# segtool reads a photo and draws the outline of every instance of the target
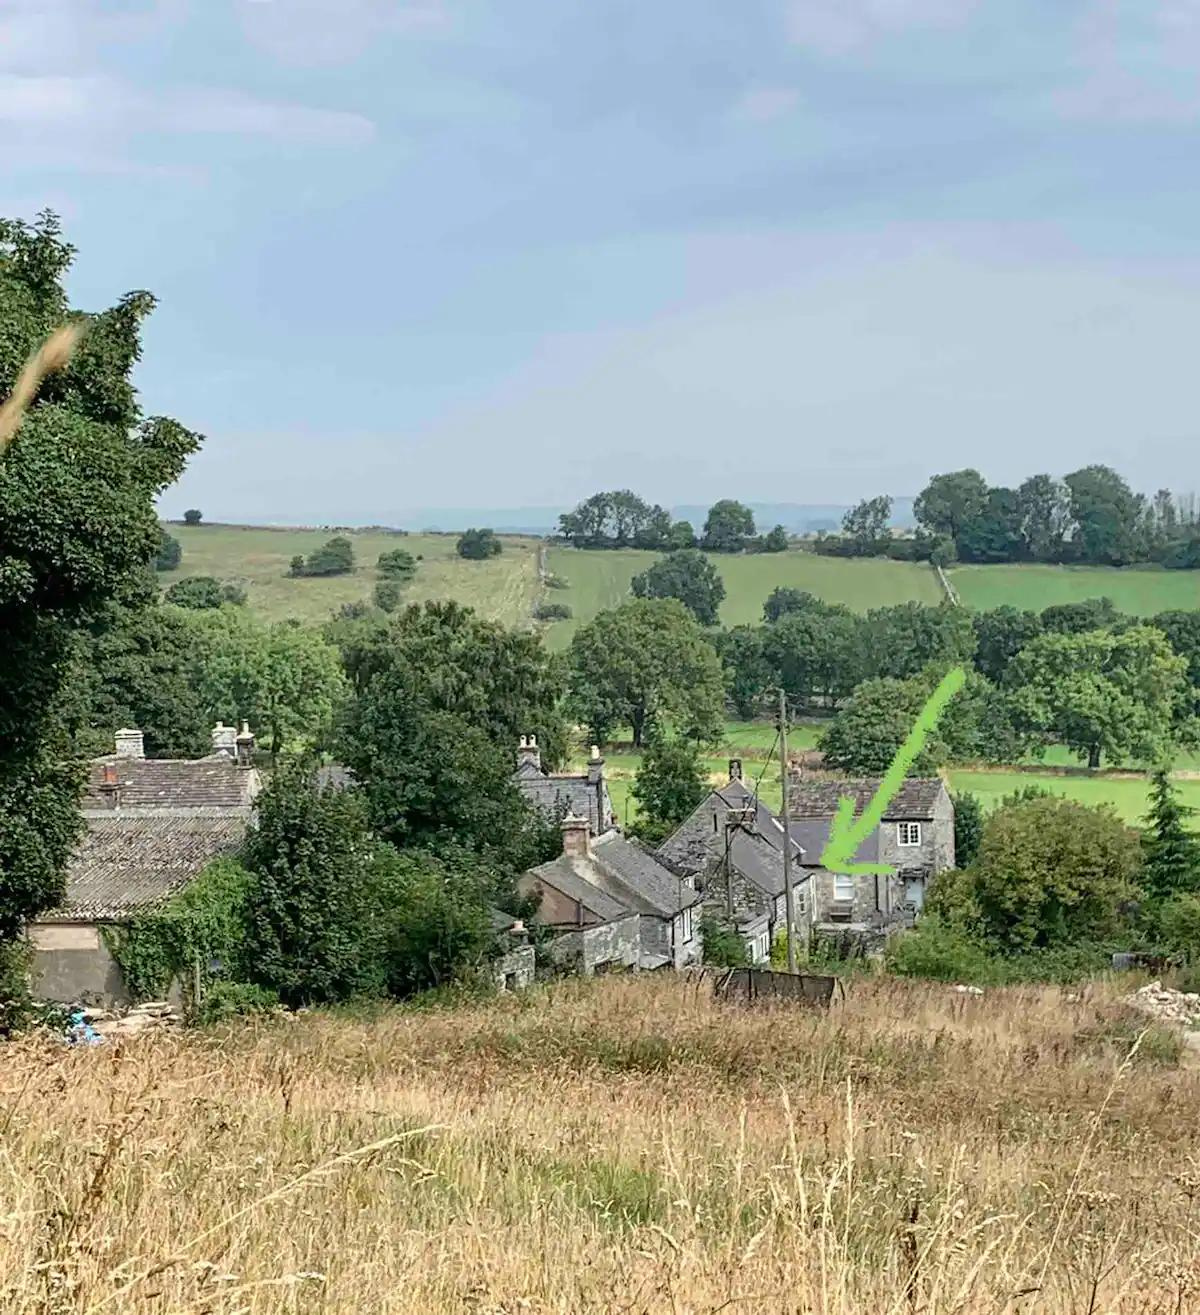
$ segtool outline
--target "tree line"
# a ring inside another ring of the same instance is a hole
[[[1171,570],[1200,568],[1200,507],[1194,495],[1182,498],[1163,488],[1149,499],[1133,491],[1123,477],[1105,465],[1089,465],[1058,480],[1047,474],[1032,475],[1017,487],[989,486],[978,470],[966,469],[933,476],[915,501],[916,535],[896,538],[888,531],[892,501],[886,497],[865,499],[845,514],[841,535],[820,536],[813,547],[826,555],[855,556],[884,555],[949,564],[954,561],[981,563],[1029,562],[1121,566],[1137,563],[1158,563]]]
[[[695,549],[712,552],[785,551],[789,543],[786,531],[779,524],[763,536],[757,533],[752,510],[736,500],[721,499],[711,507],[700,535],[687,520],[673,520],[669,512],[660,505],[650,505],[630,490],[599,491],[559,517],[557,536],[574,547],[589,549],[637,548],[666,552]]]

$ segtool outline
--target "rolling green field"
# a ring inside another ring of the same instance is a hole
[[[196,527],[169,525],[169,532],[179,540],[184,554],[180,569],[158,576],[163,587],[190,575],[211,575],[223,581],[235,580],[247,587],[249,607],[270,620],[292,617],[319,623],[342,604],[369,598],[379,575],[374,566],[380,553],[400,546],[423,558],[405,596],[412,601],[452,599],[475,608],[480,614],[511,626],[529,625],[537,590],[537,540],[505,536],[502,556],[485,562],[466,561],[457,556],[455,535],[398,535],[368,531],[347,533],[354,546],[357,569],[348,576],[293,579],[286,574],[292,556],[309,553],[333,536],[334,530],[303,530],[213,525]]]
[[[1005,605],[1037,611],[1049,606],[1108,596],[1118,609],[1126,614],[1147,616],[1171,609],[1192,610],[1200,608],[1200,572],[1128,568],[1084,567],[1023,564],[953,567],[948,576],[965,606],[982,611]]]
[[[942,596],[935,576],[928,566],[877,559],[851,560],[817,556],[809,552],[793,550],[784,553],[731,556],[715,554],[712,559],[726,582],[726,598],[721,609],[721,623],[731,625],[762,622],[762,604],[776,586],[802,588],[829,602],[843,603],[856,611],[912,600],[936,605]],[[548,552],[549,571],[567,581],[568,589],[551,591],[552,600],[565,602],[572,607],[573,619],[550,626],[547,638],[553,648],[565,647],[577,627],[602,611],[620,604],[628,595],[631,578],[653,563],[660,554],[636,550],[591,551],[557,547]]]

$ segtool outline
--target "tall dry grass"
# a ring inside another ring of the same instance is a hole
[[[0,1310],[25,1312],[722,1312],[1134,1312],[1144,1315],[1200,1309],[1198,1227],[1200,1078],[1159,1033],[1143,1037],[1100,987],[1073,1001],[1055,990],[997,991],[977,1000],[938,987],[884,980],[857,985],[831,1013],[742,1013],[675,979],[565,984],[518,998],[434,1012],[386,1011],[371,1019],[314,1015],[226,1033],[139,1038],[120,1049],[70,1051],[31,1041],[0,1050]]]

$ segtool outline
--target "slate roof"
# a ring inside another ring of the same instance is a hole
[[[517,768],[512,779],[524,796],[550,819],[557,820],[568,811],[578,816],[587,818],[593,835],[598,835],[609,829],[611,822],[611,806],[606,783],[602,779],[597,783],[590,783],[586,774],[546,773],[533,762],[526,761]]]
[[[699,894],[658,861],[652,853],[615,831],[602,836],[594,843],[591,858],[594,865],[616,878],[616,883],[605,888],[617,898],[628,901],[630,895],[643,906],[636,910],[670,918],[701,900]]]
[[[833,780],[789,782],[789,812],[792,819],[810,819],[833,818],[842,797],[853,796],[856,814],[864,810],[881,783],[879,778],[839,781]],[[934,815],[934,806],[944,786],[940,778],[908,778],[888,805],[883,820],[931,820]]]
[[[101,788],[106,767],[115,769],[117,785],[117,807],[122,811],[141,809],[215,808],[249,810],[259,779],[256,770],[239,767],[234,760],[223,754],[214,754],[203,758],[187,760],[150,759],[110,755],[93,760],[89,765],[89,775],[81,803],[84,810],[106,810],[109,806],[109,796]]]
[[[598,917],[603,922],[609,922],[628,916],[632,910],[593,884],[579,868],[580,860],[563,855],[556,859],[529,870],[527,875],[540,881],[570,898]]]
[[[731,809],[749,807],[755,810],[752,830],[736,829],[730,834],[729,857],[733,868],[769,897],[784,893],[782,825],[768,807],[740,781],[732,781],[710,793],[676,831],[657,850],[658,856],[675,870],[690,873],[700,873],[710,868],[714,861],[724,861],[725,851],[724,815]],[[797,836],[792,834],[794,864],[803,865],[809,861]],[[794,881],[802,875],[796,872]]]
[[[236,852],[244,838],[247,818],[227,810],[201,814],[193,812],[123,813],[86,814],[86,832],[68,867],[64,906],[43,916],[37,921],[119,921],[174,894],[190,883],[213,859]]]
[[[793,818],[791,824],[792,834],[807,852],[804,861],[806,867],[821,867],[821,857],[828,841],[833,818]],[[879,863],[879,847],[880,833],[877,827],[870,835],[866,837],[853,856],[852,863]]]

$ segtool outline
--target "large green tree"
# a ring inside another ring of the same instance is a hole
[[[47,378],[20,431],[0,459],[0,631],[4,636],[4,661],[0,665],[0,941],[16,934],[25,919],[54,904],[62,896],[61,874],[78,830],[79,767],[73,762],[69,707],[78,715],[79,700],[66,698],[77,630],[115,598],[144,589],[145,575],[161,544],[154,497],[178,477],[199,438],[169,418],[142,416],[129,375],[140,354],[140,326],[155,304],[149,292],[129,293],[110,310],[88,317],[71,309],[62,283],[75,252],[63,239],[56,216],[44,214],[32,225],[0,219],[0,398],[8,395],[25,360],[55,327],[71,319],[85,323],[88,331],[68,368]]]
[[[964,529],[984,511],[988,494],[988,486],[980,473],[972,468],[933,476],[914,502],[914,514],[919,524],[932,536],[947,536],[957,544]]]
[[[740,552],[755,534],[754,514],[742,503],[729,499],[723,499],[715,503],[709,510],[703,532],[702,547],[708,551]]]
[[[864,661],[861,620],[839,605],[819,604],[785,615],[773,625],[766,627],[762,638],[763,655],[774,682],[785,690],[792,703],[801,707],[837,704],[850,695],[864,675]]]
[[[193,642],[192,679],[210,725],[218,719],[233,725],[245,719],[273,754],[310,752],[324,745],[348,690],[336,647],[320,634],[291,619],[270,624],[243,608],[228,607],[195,613],[192,623]]]
[[[764,653],[764,628],[743,625],[715,633],[711,638],[723,664],[727,694],[738,716],[744,719],[751,719],[760,713],[767,690],[772,681],[772,671]]]
[[[862,500],[845,513],[842,522],[843,533],[853,546],[855,555],[864,556],[880,553],[887,538],[892,509],[891,496],[881,495],[876,497]]]
[[[1102,939],[1118,929],[1121,907],[1135,892],[1141,861],[1137,836],[1107,808],[1092,808],[1055,796],[1043,796],[1003,806],[988,818],[968,879],[986,936],[1002,948],[1017,950],[1064,945],[1084,939]]]
[[[600,743],[617,727],[630,725],[636,745],[642,745],[647,731],[662,718],[683,734],[710,741],[719,734],[723,704],[723,681],[719,659],[692,614],[676,599],[637,599],[601,614],[575,633],[570,652],[571,701],[577,714]]]
[[[998,683],[1002,680],[1009,664],[1022,648],[1042,633],[1042,623],[1037,613],[1006,605],[993,609],[973,614],[972,619],[976,640],[974,663],[977,670],[990,681]]]
[[[1019,560],[1023,555],[1024,542],[1022,531],[1023,516],[1019,493],[1011,488],[996,487],[989,489],[985,503],[979,513],[962,526],[956,544],[959,559],[966,562],[979,563],[992,563]]]
[[[726,594],[724,581],[708,556],[696,549],[685,549],[665,555],[631,580],[631,590],[636,598],[675,598],[682,602],[703,626],[715,626],[718,621],[720,605]]]
[[[946,667],[969,661],[973,654],[976,641],[970,614],[964,609],[945,604],[933,606],[909,602],[869,611],[865,620],[863,641],[868,668],[873,674],[903,679],[918,674],[931,665]]]
[[[1017,725],[1024,730],[1063,743],[1096,768],[1105,754],[1119,761],[1151,763],[1167,757],[1184,723],[1188,691],[1185,659],[1176,656],[1162,632],[1150,626],[1136,626],[1122,631],[1094,630],[1078,634],[1044,634],[1030,642],[1009,665],[1006,682]]]
[[[277,992],[285,1004],[302,1005],[340,1001],[360,993],[378,993],[384,986],[380,937],[382,928],[373,869],[376,853],[364,803],[355,791],[317,790],[309,766],[299,762],[278,773],[257,801],[255,826],[249,832],[243,860],[254,878],[248,895],[246,957],[256,982]]]
[[[1071,513],[1076,529],[1073,543],[1081,560],[1090,564],[1124,565],[1144,558],[1146,547],[1141,529],[1144,498],[1133,493],[1124,479],[1108,466],[1092,465],[1066,476],[1064,482],[1069,490]]]
[[[1055,562],[1061,559],[1067,534],[1071,527],[1070,495],[1065,485],[1045,473],[1027,478],[1017,490],[1021,521],[1022,556],[1034,561]]]
[[[859,685],[846,705],[822,733],[817,743],[828,766],[859,776],[877,776],[886,772],[911,731],[928,697],[928,685],[920,680],[901,680],[885,677],[866,681]],[[936,731],[927,738],[911,769],[912,775],[928,775],[946,761],[948,755],[944,738]]]
[[[694,743],[668,733],[655,733],[639,765],[632,792],[639,805],[640,817],[637,830],[640,836],[650,843],[658,844],[688,817],[708,792],[707,780]]]

